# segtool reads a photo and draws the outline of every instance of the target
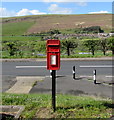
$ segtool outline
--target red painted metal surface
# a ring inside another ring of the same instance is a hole
[[[47,69],[50,70],[59,70],[60,68],[60,40],[56,40],[50,39],[48,40],[47,41],[47,46],[46,44],[47,50]]]

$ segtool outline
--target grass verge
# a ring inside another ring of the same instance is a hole
[[[9,94],[3,93],[2,96],[2,104],[5,105],[24,105],[25,107],[25,109],[21,115],[22,118],[59,118],[110,118],[112,115],[112,108],[114,108],[114,106],[111,101],[112,100],[104,100],[88,96],[77,96],[65,95],[57,94],[57,99],[56,112],[53,112],[51,108],[51,95],[47,94]]]

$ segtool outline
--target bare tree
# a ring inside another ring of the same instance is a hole
[[[99,40],[95,39],[88,39],[83,41],[83,45],[89,49],[89,52],[90,50],[93,56],[95,52],[95,50],[96,50],[98,46]]]
[[[62,43],[62,47],[66,49],[68,57],[69,55],[70,57],[70,55],[71,51],[70,53],[71,49],[72,49],[77,47],[78,45],[78,43],[73,39],[68,38],[70,39],[66,40],[63,40]]]
[[[102,51],[105,56],[106,54],[106,52],[108,48],[108,41],[107,40],[102,38],[100,41],[100,48]]]

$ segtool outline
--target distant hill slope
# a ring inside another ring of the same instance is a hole
[[[4,18],[2,22],[3,24],[3,35],[20,35],[34,33],[42,32],[47,31],[51,29],[70,29],[82,27],[95,26],[99,26],[106,31],[110,31],[112,27],[112,14],[81,14],[79,15],[44,15],[26,16],[20,17]]]

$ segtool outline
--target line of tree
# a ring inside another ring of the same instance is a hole
[[[80,28],[76,28],[74,32],[77,33],[82,33],[80,34],[85,33],[104,33],[104,29],[103,31],[100,26],[92,26],[83,28],[82,27]]]
[[[81,45],[81,46],[85,46],[88,50],[89,51],[91,52],[93,56],[95,55],[95,51],[97,50],[101,50],[103,53],[103,55],[106,55],[106,51],[109,50],[113,51],[112,52],[112,55],[114,55],[114,39],[112,36],[111,38],[103,39],[105,38],[97,39],[85,39],[77,42],[76,40],[72,39],[68,40],[70,39],[66,40],[63,40],[62,43],[62,48],[65,48],[67,52],[67,55],[70,56],[70,50],[71,50],[77,47],[80,41]]]
[[[7,51],[9,54],[9,56],[16,56],[16,57],[20,56],[22,59],[28,52],[29,57],[30,56],[36,55],[37,56],[38,51],[40,53],[41,52],[45,52],[46,48],[46,41],[26,41],[28,42],[20,41],[4,41],[6,42],[2,44],[2,51]]]
[[[110,37],[110,38],[103,39],[105,38],[97,39],[84,39],[80,40],[72,38],[67,39],[63,40],[61,40],[61,52],[65,51],[69,57],[77,47],[79,47],[83,49],[85,47],[88,51],[92,53],[93,57],[95,55],[95,51],[100,50],[102,51],[103,55],[106,55],[106,51],[109,50],[111,50],[113,55],[114,55],[114,37]],[[26,41],[28,42],[20,41],[4,41],[2,45],[2,49],[3,51],[7,51],[9,54],[9,56],[20,56],[22,59],[25,54],[25,51],[28,51],[29,55],[32,56],[35,54],[43,52],[44,54],[46,51],[46,41]]]

